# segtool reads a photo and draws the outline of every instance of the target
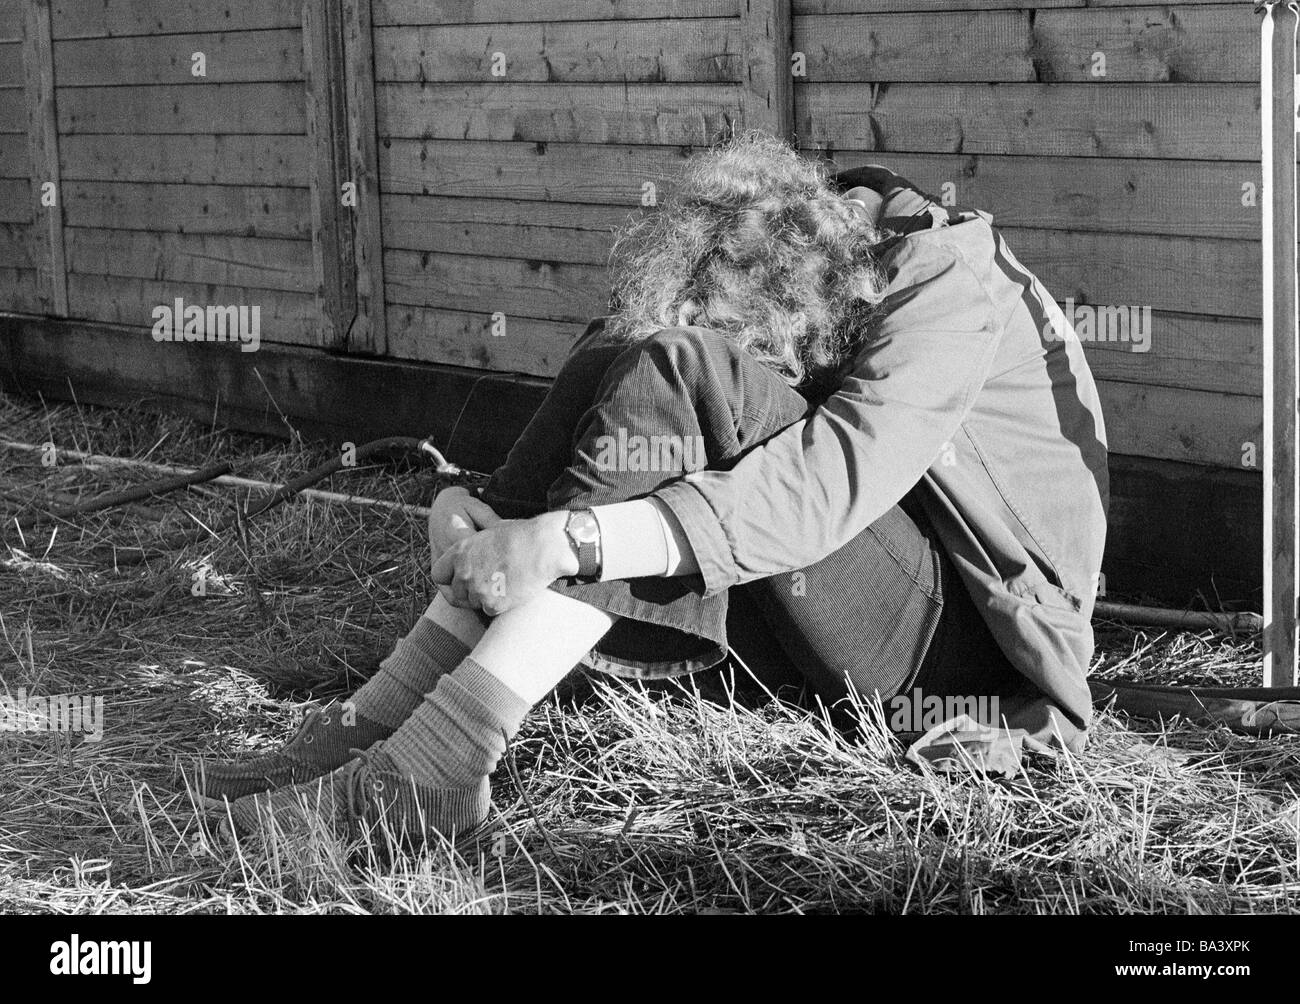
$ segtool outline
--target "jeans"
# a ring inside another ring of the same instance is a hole
[[[816,404],[723,337],[698,328],[670,328],[634,345],[610,339],[597,319],[574,346],[545,401],[483,491],[482,498],[505,518],[524,518],[546,511],[581,508],[642,497],[694,468],[727,469],[748,450],[802,418]],[[919,686],[927,693],[974,695],[1006,692],[1023,680],[1002,655],[914,498],[910,494],[843,548],[810,567],[741,586],[790,660],[822,697],[832,703],[847,694],[849,682],[863,695],[884,699]],[[716,666],[727,654],[729,592],[705,597],[700,576],[587,583],[561,579],[552,588],[621,618],[584,661],[590,667],[624,678],[654,680]]]

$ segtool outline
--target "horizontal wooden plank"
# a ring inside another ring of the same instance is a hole
[[[1098,381],[1098,392],[1101,400],[1109,447],[1113,452],[1229,469],[1242,469],[1243,444],[1253,444],[1257,458],[1262,448],[1262,401],[1259,397],[1149,386],[1134,383]]]
[[[586,265],[393,250],[384,254],[387,301],[398,304],[452,309],[482,314],[497,313],[580,323],[605,311],[610,293],[605,268]]]
[[[873,12],[903,13],[916,11],[943,12],[993,9],[997,8],[1039,10],[1066,8],[1146,6],[1151,5],[1151,0],[792,0],[792,10],[796,16],[826,14],[847,14]],[[1179,8],[1218,4],[1223,0],[1167,0],[1165,5]]]
[[[656,201],[668,191],[690,150],[680,147],[394,139],[379,146],[381,182],[384,192],[465,197],[507,197],[515,199],[640,206],[651,184]]]
[[[108,85],[186,85],[195,83],[280,82],[305,80],[301,27],[254,32],[242,31],[66,40],[55,45],[55,75],[60,87]],[[203,53],[205,76],[194,77],[192,57],[197,53]]]
[[[939,199],[948,194],[955,203],[990,212],[1001,225],[1035,228],[1260,239],[1262,178],[1259,161],[1173,161],[1117,158],[1007,157],[993,155],[879,154],[836,151],[835,166],[841,170],[873,163],[883,164]]]
[[[27,126],[26,110],[22,87],[0,87],[0,133],[25,134]]]
[[[10,223],[0,223],[0,265],[11,268],[30,269],[36,266],[32,255],[37,245],[30,231],[30,224]],[[0,310],[5,308],[0,304]]]
[[[630,219],[632,213],[624,208],[575,204],[452,198],[387,194],[383,200],[383,234],[386,248],[435,251],[497,257],[510,257],[605,265],[614,231]]]
[[[551,84],[540,87],[533,83],[435,84],[423,86],[387,83],[375,85],[378,126],[381,137],[559,142],[708,145],[727,134],[740,109],[737,88],[724,84],[635,84],[614,88],[597,84]]]
[[[299,83],[224,84],[202,83],[183,86],[148,86],[60,88],[58,99],[58,121],[61,135],[88,133],[149,134],[203,134],[224,133],[247,134],[305,134],[305,88]]]
[[[29,223],[33,217],[33,205],[30,195],[30,180],[19,178],[17,179],[0,179],[0,223]]]
[[[375,30],[375,79],[385,81],[471,82],[475,81],[614,82],[738,82],[742,68],[737,21],[715,18],[670,21],[606,21],[563,23],[385,27]]]
[[[796,122],[803,145],[869,151],[1236,160],[1260,146],[1259,87],[1242,84],[1188,84],[1176,86],[1157,84],[890,84],[809,83],[796,87]]]
[[[1030,16],[1026,11],[1002,10],[942,13],[839,15],[794,18],[793,50],[804,55],[807,81],[1035,81],[1036,77]]]
[[[583,331],[583,324],[524,317],[507,316],[504,321],[494,320],[491,314],[425,308],[393,304],[388,309],[388,353],[389,357],[470,367],[483,370],[551,377],[557,372],[574,341]]]
[[[211,0],[111,0],[53,0],[51,7],[52,28],[55,40],[63,39],[241,30],[292,28],[301,26],[301,0],[222,0],[218,3]]]
[[[1260,18],[1238,2],[1209,5],[1159,6],[1048,10],[1038,15],[1033,24],[1035,62],[1043,81],[1259,82]],[[1095,52],[1104,55],[1104,75],[1099,76]]]
[[[1259,321],[1231,318],[1216,318],[1153,310],[1150,319],[1149,335],[1140,342],[1096,339],[1082,342],[1093,374],[1096,379],[1252,396],[1262,396],[1262,329]],[[1137,351],[1143,340],[1148,347],[1146,351]]]
[[[41,299],[38,292],[37,273],[35,269],[10,267],[6,264],[0,264],[0,311],[11,311],[17,313],[37,313],[42,310]]]
[[[171,344],[154,342],[149,331],[155,322],[151,312],[157,307],[172,304],[179,296],[187,305],[216,306],[246,305],[260,307],[260,340],[269,343],[316,345],[316,303],[313,295],[232,285],[163,282],[124,277],[70,273],[68,277],[69,313],[70,317],[141,328],[140,336],[159,354],[176,347]],[[212,343],[202,346],[214,352],[231,352],[249,358],[255,356],[229,344]]]
[[[209,283],[311,293],[316,289],[310,241],[201,234],[183,234],[71,227],[66,230],[68,271],[79,273],[143,278],[171,282]]]
[[[20,41],[13,42],[0,42],[0,86],[13,87],[21,87],[23,82],[22,45]]]
[[[67,182],[64,186],[65,223],[69,226],[172,232],[242,235],[252,237],[311,238],[309,190],[305,189],[127,183],[113,182]]]
[[[1136,81],[1257,82],[1259,69],[1258,19],[1236,2],[1176,9],[1164,6],[1043,10],[1031,19],[1031,10],[980,10],[910,13],[895,12],[797,17],[794,21],[794,49],[805,54],[808,81],[938,82],[943,81],[1082,81],[1090,83]]]
[[[387,25],[411,26],[467,23],[522,22],[544,21],[554,22],[712,17],[733,17],[738,14],[741,0],[550,0],[544,3],[519,4],[514,0],[373,0],[373,22],[376,26]]]
[[[26,136],[19,134],[0,134],[0,178],[30,178],[29,157]]]
[[[1086,7],[1131,7],[1152,6],[1152,0],[1077,0],[1077,2],[1065,6]],[[1165,0],[1165,5],[1182,8],[1220,4],[1224,0]]]
[[[308,176],[309,152],[306,137],[295,135],[194,135],[178,141],[158,141],[155,136],[94,134],[60,137],[61,174],[65,180],[103,180],[218,185],[303,186]]]
[[[1261,251],[1257,242],[1158,236],[1067,232],[1000,228],[1011,250],[1024,265],[1036,273],[1058,301],[1071,299],[1080,304],[1148,306],[1153,309],[1242,318],[1259,318],[1262,310]]]

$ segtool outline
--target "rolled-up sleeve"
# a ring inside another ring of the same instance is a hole
[[[728,471],[698,471],[654,493],[677,517],[696,556],[707,596],[737,584],[809,566],[843,546],[893,506],[919,481],[962,424],[983,384],[997,346],[997,327],[985,285],[958,249],[936,239],[906,240],[889,261],[890,285],[870,337],[840,389],[811,415],[750,450]]]

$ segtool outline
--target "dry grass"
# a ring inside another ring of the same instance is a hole
[[[417,517],[295,501],[234,534],[120,569],[92,554],[91,545],[151,540],[159,525],[143,515],[108,512],[6,538],[0,553],[0,674],[7,689],[104,696],[107,728],[98,744],[43,734],[0,733],[0,911],[103,912],[1014,912],[1280,912],[1300,909],[1300,742],[1257,740],[1182,724],[1161,731],[1101,714],[1091,747],[1081,756],[1039,761],[1017,782],[924,773],[902,760],[902,746],[879,730],[845,738],[808,712],[769,700],[742,677],[731,702],[724,674],[697,679],[698,691],[672,686],[648,690],[574,679],[530,717],[512,755],[523,790],[502,770],[495,789],[503,836],[467,860],[443,849],[379,866],[329,837],[234,848],[217,843],[167,781],[175,758],[261,749],[285,737],[304,702],[352,691],[421,610],[428,590],[424,527]],[[118,411],[44,407],[0,397],[0,427],[14,439],[191,465],[229,458],[241,474],[275,480],[323,459],[322,449],[234,436],[179,420]],[[1102,629],[1097,672],[1165,682],[1257,682],[1259,656],[1254,641],[1202,635],[1146,635],[1116,626]],[[131,480],[69,464],[47,471],[33,455],[0,450],[0,504],[8,515],[45,491],[98,493]],[[427,502],[430,484],[421,472],[375,469],[339,478],[333,487],[413,503]],[[196,489],[148,505],[173,530],[230,511],[232,489]],[[214,570],[207,598],[191,596],[192,573],[204,561]]]

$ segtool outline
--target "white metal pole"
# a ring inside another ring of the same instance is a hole
[[[1264,515],[1264,684],[1273,688],[1300,683],[1297,667],[1297,408],[1300,398],[1298,378],[1296,155],[1296,53],[1298,9],[1295,2],[1272,0],[1259,6],[1264,14],[1261,36],[1262,232],[1263,269]]]

